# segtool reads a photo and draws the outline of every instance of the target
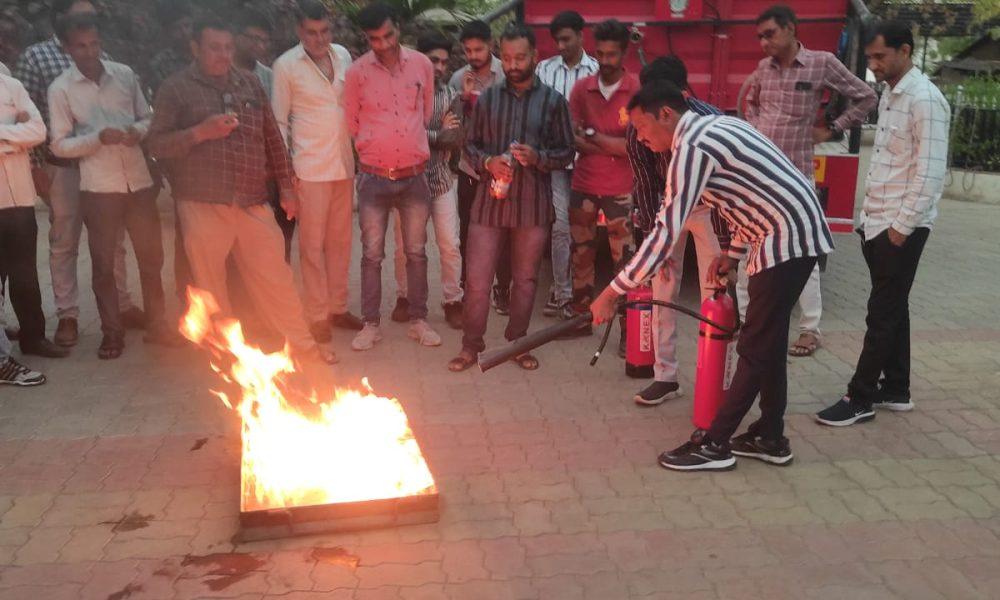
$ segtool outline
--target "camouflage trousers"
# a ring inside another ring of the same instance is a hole
[[[597,252],[597,228],[599,211],[604,213],[612,258],[616,266],[621,264],[625,250],[632,241],[631,224],[632,199],[630,195],[618,196],[594,196],[573,190],[570,201],[569,217],[572,240],[572,273],[574,302],[588,304],[594,296],[595,276],[595,264]]]

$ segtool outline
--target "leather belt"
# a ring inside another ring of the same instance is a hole
[[[388,179],[392,181],[396,181],[416,176],[421,174],[425,171],[426,163],[421,163],[416,165],[408,167],[387,169],[364,164],[361,164],[360,170],[366,173],[374,175]]]

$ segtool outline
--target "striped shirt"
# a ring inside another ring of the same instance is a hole
[[[661,268],[691,211],[701,202],[716,210],[728,222],[733,235],[727,254],[735,259],[747,255],[747,273],[753,275],[794,258],[825,255],[833,250],[832,236],[811,183],[774,144],[743,120],[725,116],[702,116],[688,110],[679,120],[671,148],[672,157],[668,170],[665,201],[652,234],[610,285],[619,293],[624,293],[648,280]]]
[[[466,156],[481,176],[471,211],[471,222],[492,227],[524,227],[550,225],[554,219],[550,171],[564,168],[574,156],[574,139],[567,101],[555,90],[543,84],[535,77],[530,88],[519,95],[505,82],[492,86],[482,93],[473,110],[466,138]],[[508,198],[496,201],[489,194],[490,176],[484,165],[488,158],[506,153],[515,141],[531,146],[539,152],[539,163],[532,167],[523,167],[514,160],[514,171]]]
[[[571,68],[566,65],[561,55],[557,54],[538,63],[536,70],[536,74],[543,84],[553,88],[568,100],[575,85],[578,81],[597,73],[599,69],[599,63],[584,51],[578,64]]]
[[[436,198],[448,192],[455,180],[455,176],[450,167],[450,163],[453,152],[460,148],[462,131],[461,127],[442,131],[442,120],[449,111],[461,120],[463,116],[460,92],[443,83],[437,85],[434,97],[432,117],[427,131],[431,154],[426,171],[428,183],[432,198]]]
[[[861,214],[861,222],[867,241],[890,227],[907,236],[919,227],[931,227],[937,215],[937,206],[943,190],[946,171],[949,137],[950,107],[938,88],[922,73],[914,67],[904,75],[894,87],[883,92],[879,109],[879,116],[871,163],[866,182],[866,191]]]

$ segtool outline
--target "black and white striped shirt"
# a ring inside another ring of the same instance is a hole
[[[833,239],[812,185],[775,145],[745,121],[727,116],[702,116],[687,110],[678,123],[671,149],[672,157],[668,171],[664,204],[657,216],[656,226],[633,258],[610,285],[619,293],[636,288],[657,272],[669,255],[673,244],[693,208],[701,201],[714,209],[728,222],[732,237],[727,254],[735,258],[747,257],[747,273],[752,275],[794,258],[825,255],[833,251]]]

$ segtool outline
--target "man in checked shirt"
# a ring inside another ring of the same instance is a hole
[[[773,142],[811,182],[814,178],[813,144],[828,141],[851,128],[861,124],[876,102],[875,93],[866,83],[855,76],[832,53],[809,50],[797,39],[797,17],[788,6],[776,5],[764,11],[757,19],[757,35],[765,55],[752,75],[745,118]],[[800,335],[788,353],[799,357],[812,355],[820,344],[820,323],[822,312],[820,273],[817,265],[798,300],[801,313],[799,324]],[[848,101],[844,112],[827,125],[816,127],[815,120],[826,90],[837,93]],[[737,289],[742,318],[748,302],[746,270],[741,268]]]
[[[303,308],[296,291],[290,266],[285,262],[283,236],[268,205],[267,177],[277,179],[283,209],[293,219],[298,207],[293,167],[265,91],[254,73],[234,68],[234,36],[226,24],[216,18],[208,18],[195,25],[191,46],[195,63],[167,79],[157,93],[153,119],[148,137],[149,150],[155,157],[172,159],[172,185],[195,285],[213,294],[224,312],[231,313],[226,284],[226,259],[232,252],[239,272],[252,299],[270,325],[285,337],[293,352],[303,358],[321,360],[331,364],[338,360],[333,352],[315,343],[305,323]]]

